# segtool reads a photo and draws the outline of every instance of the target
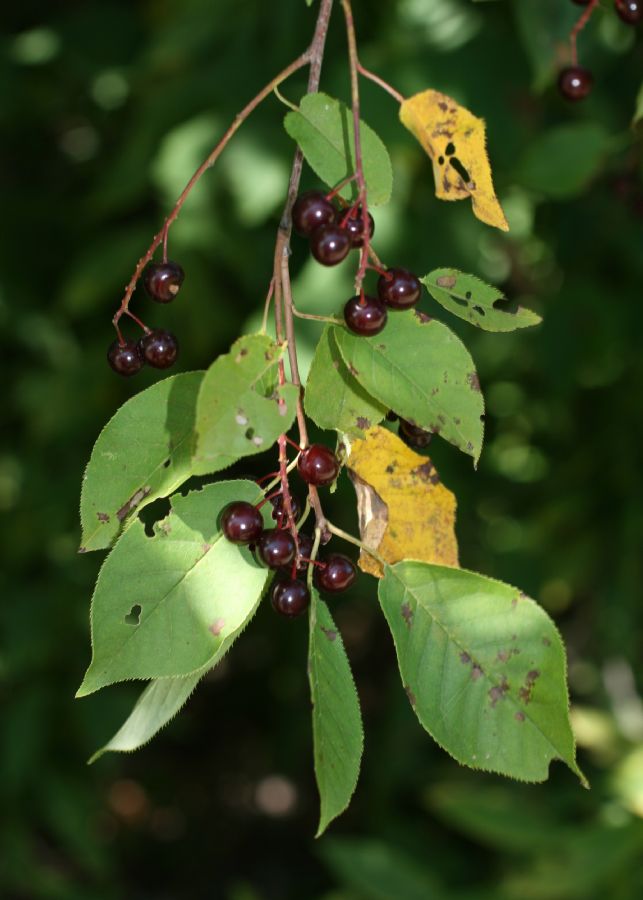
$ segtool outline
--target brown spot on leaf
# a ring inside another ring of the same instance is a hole
[[[414,312],[415,317],[423,324],[427,323],[432,321],[432,317],[423,312],[419,310],[415,309]]]
[[[332,642],[336,640],[338,632],[333,629],[327,629],[322,627],[321,629],[324,634],[328,640]]]
[[[526,717],[524,712],[518,710],[515,714],[514,718],[518,721],[520,722],[524,722]]]
[[[353,363],[349,363],[348,366],[350,372],[354,377],[358,377],[359,373],[357,369],[351,364]]]
[[[409,685],[405,685],[404,688],[410,703],[414,708],[416,705],[416,697]]]
[[[430,461],[427,462],[413,470],[412,469],[412,474],[416,475],[423,480],[435,485],[439,483],[440,479],[436,469]]]
[[[369,419],[360,415],[356,420],[356,424],[358,428],[365,431],[365,430],[369,429],[371,424]]]
[[[548,647],[551,646],[551,641],[549,638],[545,637],[543,637],[542,640],[543,645]]]
[[[479,378],[477,372],[472,372],[467,375],[467,381],[470,386],[474,391],[479,392],[481,391],[481,388]]]
[[[246,348],[242,348],[239,352],[237,356],[235,358],[235,363],[240,363],[243,358],[244,357],[248,354],[248,350]],[[272,357],[268,357],[268,353],[266,351],[266,359],[268,359]]]
[[[496,660],[499,662],[507,662],[511,657],[520,653],[520,650],[517,648],[512,648],[508,650],[499,650],[497,654]]]
[[[484,674],[482,668],[478,664],[474,664],[472,668],[472,674],[471,676],[473,681],[477,681]]]
[[[497,705],[498,701],[502,700],[509,689],[509,683],[504,675],[499,685],[495,685],[489,690],[488,695],[490,699],[490,704],[493,709]]]
[[[409,602],[404,602],[401,607],[401,612],[405,622],[408,627],[411,628],[413,624],[414,613],[410,606]]]
[[[151,486],[146,486],[146,487],[138,489],[131,497],[116,513],[118,520],[122,522],[140,503],[151,491]]]
[[[463,664],[467,664],[471,662],[471,658],[469,654],[463,651],[460,655],[460,659]]]
[[[435,280],[437,285],[444,288],[448,290],[452,289],[457,284],[457,278],[454,276],[442,276]]]
[[[220,635],[223,630],[225,626],[225,619],[221,618],[218,618],[210,625],[208,630],[216,637]]]
[[[535,683],[541,674],[539,670],[530,670],[527,674],[524,685],[519,690],[519,698],[526,704],[531,703],[533,688]]]
[[[110,520],[110,516],[106,513],[101,512],[97,512],[97,516],[98,520],[102,523],[108,523]]]

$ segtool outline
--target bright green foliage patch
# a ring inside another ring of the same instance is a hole
[[[434,270],[421,279],[435,300],[451,313],[483,330],[495,332],[507,332],[539,324],[542,320],[540,316],[523,307],[510,308],[502,292],[472,275],[466,274],[454,269],[443,268]]]
[[[555,626],[540,607],[515,588],[466,570],[406,561],[387,568],[379,587],[379,599],[393,636],[404,687],[419,721],[441,746],[462,764],[528,781],[546,781],[551,760],[560,759],[585,783],[584,777],[576,764],[574,740],[569,721],[564,647]]]
[[[461,341],[442,323],[410,310],[390,313],[385,331],[371,338],[358,337],[345,329],[334,327],[333,335],[348,369],[369,394],[404,418],[427,430],[433,431],[478,461],[482,447],[484,402],[473,360]]]
[[[310,627],[309,646],[309,676],[313,713],[313,728],[315,771],[321,804],[320,820],[317,835],[321,835],[332,820],[347,808],[357,783],[363,747],[363,732],[358,697],[340,633],[335,625],[326,605],[313,589],[309,618]]]
[[[353,120],[351,110],[339,101],[323,93],[313,93],[303,97],[298,111],[289,112],[285,117],[284,126],[287,132],[299,145],[308,163],[318,177],[332,188],[355,172]],[[376,206],[385,204],[390,198],[392,191],[392,167],[387,149],[375,132],[362,121],[360,131],[364,174],[367,186],[369,205]],[[338,193],[344,199],[353,201],[357,199],[357,190],[353,181]]]

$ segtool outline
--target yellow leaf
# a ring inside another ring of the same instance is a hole
[[[413,133],[432,160],[436,187],[436,197],[445,200],[457,200],[471,197],[475,217],[488,224],[506,231],[509,227],[493,186],[492,175],[486,148],[486,128],[484,120],[477,117],[448,96],[433,90],[427,90],[403,101],[400,108],[400,120]]]
[[[440,483],[437,472],[430,459],[409,449],[397,435],[382,427],[374,427],[367,431],[364,438],[352,442],[347,466],[357,494],[360,531],[362,542],[375,551],[387,562],[392,564],[403,559],[412,559],[457,567],[459,563],[455,527],[456,500],[454,495]],[[381,578],[383,569],[369,554],[362,552],[358,565],[363,571]]]

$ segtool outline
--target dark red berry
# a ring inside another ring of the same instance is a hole
[[[221,517],[221,528],[225,537],[231,542],[239,544],[250,544],[260,538],[264,528],[262,515],[256,507],[246,501],[237,501],[229,504],[225,507]]]
[[[300,453],[297,463],[298,472],[305,482],[316,486],[330,485],[336,479],[339,472],[339,461],[333,452],[324,445],[312,444]]]
[[[387,321],[387,310],[385,305],[380,299],[366,295],[358,295],[349,299],[344,308],[344,317],[347,327],[354,333],[361,336],[370,336],[375,335],[382,331]]]
[[[321,590],[332,593],[337,593],[345,590],[353,584],[357,575],[356,567],[352,560],[342,554],[335,553],[330,555],[324,560],[324,565],[315,568],[314,579],[316,586]]]
[[[273,505],[272,519],[280,525],[282,524],[286,524],[287,520],[285,513],[283,502],[283,495],[279,494],[271,499],[272,507]],[[291,495],[291,510],[296,521],[299,517],[301,512],[301,507],[299,501],[296,496]]]
[[[140,339],[139,344],[140,350],[146,362],[155,368],[164,369],[171,367],[174,363],[178,354],[178,342],[175,336],[166,330],[160,329],[156,329],[147,333]]]
[[[298,557],[300,560],[297,566],[297,571],[302,572],[306,571],[308,567],[308,561],[310,560],[314,544],[313,538],[306,534],[298,533],[299,554]]]
[[[295,557],[296,549],[294,538],[286,529],[269,529],[262,533],[257,545],[257,553],[261,561],[269,568],[276,569],[292,563]]]
[[[343,225],[349,233],[351,238],[351,243],[354,248],[362,247],[364,240],[364,222],[361,210],[357,210],[352,216],[345,221]],[[369,230],[369,239],[373,235],[375,228],[375,224],[373,219],[369,212],[368,216]]]
[[[306,585],[303,581],[295,580],[276,581],[272,594],[272,605],[276,612],[287,617],[295,617],[304,612],[309,605],[310,601],[310,594]]]
[[[292,217],[293,225],[297,233],[305,237],[309,237],[315,229],[322,225],[326,225],[334,222],[337,210],[321,191],[309,191],[300,195],[293,206]]]
[[[583,99],[588,96],[593,86],[593,74],[587,69],[580,66],[571,66],[561,70],[558,80],[558,88],[563,97],[571,101],[578,101]]]
[[[403,268],[392,268],[379,277],[377,285],[379,298],[388,306],[394,309],[405,309],[413,306],[419,301],[421,294],[421,282],[413,273]]]
[[[310,247],[312,254],[317,261],[326,266],[333,266],[345,259],[352,247],[350,235],[346,229],[333,223],[316,228],[310,237]]]
[[[430,443],[433,436],[433,432],[425,430],[416,426],[405,420],[400,420],[399,427],[399,436],[408,446],[414,449],[425,449]]]
[[[141,353],[138,343],[133,341],[125,341],[122,345],[116,339],[108,348],[107,358],[110,366],[117,373],[124,376],[130,376],[135,374],[141,369],[144,364],[144,359]]]
[[[643,17],[643,4],[642,0],[615,0],[614,4],[616,12],[623,22],[629,25],[635,25],[639,23]]]
[[[171,261],[148,265],[143,277],[144,288],[150,297],[160,303],[167,303],[172,301],[179,291],[185,276],[182,268],[178,263]]]

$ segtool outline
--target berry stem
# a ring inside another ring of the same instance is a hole
[[[578,35],[587,24],[598,4],[600,0],[589,0],[587,6],[572,29],[570,36],[571,59],[573,67],[578,65],[577,42]]]
[[[295,317],[302,319],[329,323],[332,324],[342,325],[343,321],[340,319],[335,317],[305,313],[300,311],[295,307],[293,305],[293,313]]]
[[[314,534],[313,547],[311,553],[311,563],[315,560],[317,556],[321,540],[322,530],[318,525],[315,529]],[[307,585],[310,591],[312,591],[312,582],[314,570],[314,565],[310,564],[309,563],[307,571]],[[326,529],[330,526],[326,523]]]
[[[134,321],[141,327],[145,334],[149,334],[150,330],[137,316],[128,309],[123,311]]]
[[[335,188],[325,195],[327,200],[331,200],[347,185],[351,183],[356,179],[356,175],[354,174],[349,176],[348,176],[339,183]]]
[[[358,60],[357,63],[357,67],[359,74],[372,81],[393,97],[400,104],[406,99],[391,85],[382,78],[364,67]]]

